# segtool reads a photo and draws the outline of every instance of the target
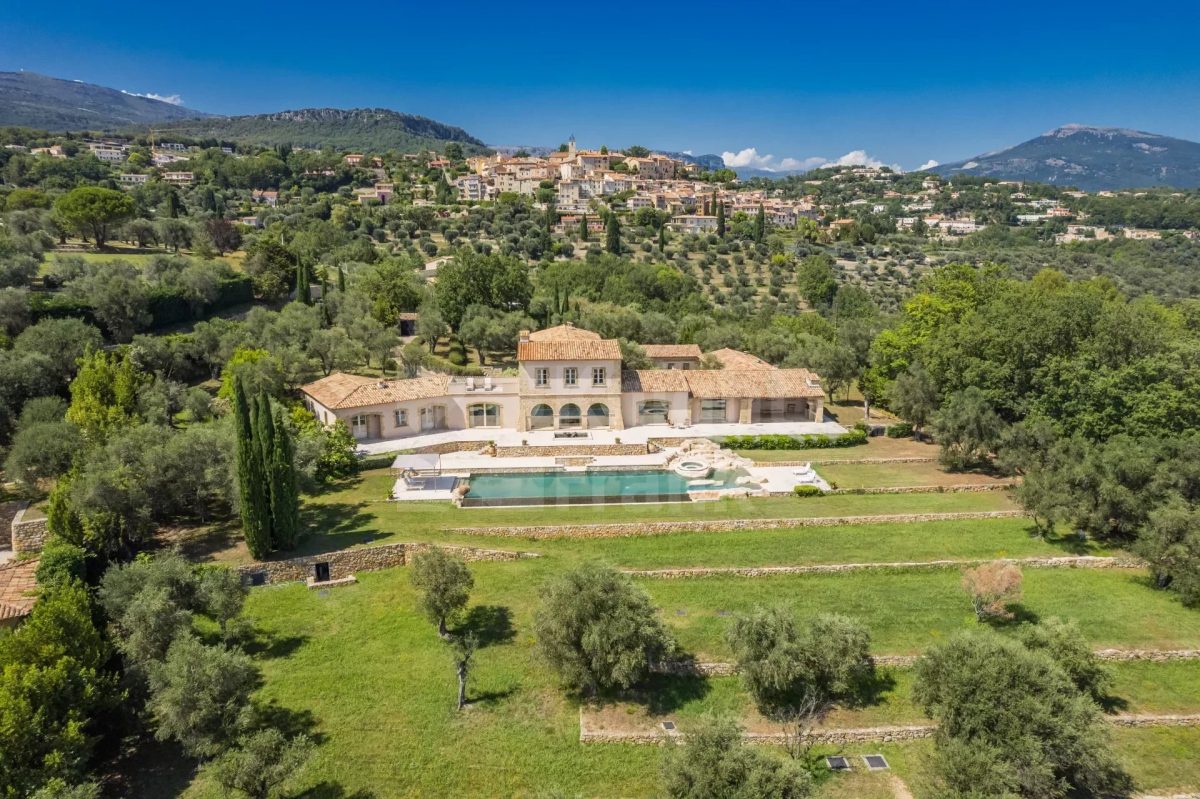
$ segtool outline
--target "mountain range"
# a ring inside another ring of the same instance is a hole
[[[1200,188],[1200,143],[1124,128],[1098,127],[1070,124],[1055,129],[1018,145],[958,162],[940,165],[930,170],[942,175],[962,174],[1072,186],[1088,191],[1165,186],[1180,188]]]
[[[419,116],[379,108],[359,109],[312,108],[232,117],[212,115],[169,102],[83,82],[55,78],[28,72],[0,72],[0,126],[19,126],[51,131],[95,131],[139,133],[152,126],[169,130],[181,137],[238,142],[267,146],[283,145],[408,152],[441,148],[450,142],[459,143],[468,154],[486,150],[484,142],[460,128]],[[1070,124],[1009,148],[931,168],[940,175],[971,175],[1009,180],[1026,180],[1096,190],[1161,186],[1200,188],[1200,143],[1136,130]],[[714,170],[724,166],[720,155],[665,154]],[[739,178],[778,178],[801,173],[738,168]]]
[[[207,114],[164,101],[78,81],[60,79],[29,72],[0,72],[0,126],[17,126],[54,131],[110,129],[120,126],[155,124],[190,118],[203,117]]]

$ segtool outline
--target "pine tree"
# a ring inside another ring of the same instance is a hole
[[[621,251],[620,223],[615,213],[610,213],[606,227],[606,248],[608,252],[615,255],[619,255]]]
[[[579,234],[580,240],[585,242],[589,240],[589,235],[587,215],[583,214],[580,219]]]
[[[270,463],[272,491],[271,495],[273,528],[272,536],[276,549],[287,550],[294,548],[299,534],[298,491],[294,447],[281,412],[277,410],[273,416],[273,439],[272,458]],[[269,409],[269,401],[264,394],[263,402]]]
[[[234,383],[234,407],[236,438],[236,459],[239,493],[239,506],[244,536],[251,555],[257,559],[265,558],[271,550],[268,491],[262,457],[262,451],[255,437],[256,419],[251,410],[242,381],[237,378]]]
[[[726,226],[724,204],[716,199],[715,193],[714,196],[714,202],[716,205],[716,232],[718,237],[723,239],[726,234]]]
[[[754,241],[761,244],[764,240],[765,236],[765,213],[764,206],[760,203],[758,207],[754,228]]]

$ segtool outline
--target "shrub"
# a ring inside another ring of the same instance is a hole
[[[997,560],[966,570],[963,575],[962,586],[971,597],[974,609],[979,620],[992,619],[1012,619],[1012,614],[1006,606],[1021,599],[1022,572],[1015,564]]]
[[[886,436],[890,438],[902,438],[911,437],[914,431],[913,424],[906,422],[900,422],[890,426],[886,430]]]
[[[66,584],[75,580],[83,581],[86,577],[88,553],[81,547],[52,535],[43,547],[36,570],[36,582],[44,590]]]
[[[809,497],[820,496],[824,493],[818,486],[807,484],[795,485],[792,492],[798,497]]]
[[[780,450],[841,448],[861,445],[867,443],[868,436],[866,430],[855,428],[840,436],[818,435],[807,435],[798,437],[781,434],[771,434],[736,436],[729,436],[719,439],[720,443],[727,448],[749,450]]]
[[[699,799],[703,797],[724,797],[730,799],[800,799],[812,795],[813,777],[796,762],[775,758],[745,744],[740,729],[733,721],[709,719],[703,721],[689,734],[686,746],[671,745],[664,754],[662,770],[666,796],[672,799]]]

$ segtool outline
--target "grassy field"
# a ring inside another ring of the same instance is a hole
[[[967,472],[959,473],[947,473],[933,463],[867,464],[840,464],[833,462],[817,465],[815,470],[835,488],[897,487],[995,484],[1000,482],[997,478],[983,474]]]
[[[866,445],[832,449],[767,450],[737,450],[738,454],[756,461],[767,463],[781,461],[809,461],[813,463],[825,463],[847,460],[901,458],[937,458],[939,448],[934,444],[916,441],[910,438],[893,439],[881,436],[869,438]]]
[[[1037,539],[1024,518],[913,522],[600,539],[528,539],[449,532],[454,527],[734,518],[776,518],[1011,509],[1007,492],[772,498],[703,503],[582,508],[459,510],[447,504],[382,503],[393,477],[379,470],[304,500],[305,552],[391,541],[432,541],[535,551],[542,558],[471,565],[476,582],[466,622],[484,641],[472,673],[469,710],[454,712],[455,677],[447,649],[419,611],[405,568],[360,574],[358,584],[319,592],[294,583],[253,590],[245,612],[260,632],[255,654],[265,677],[258,699],[274,704],[293,729],[309,731],[320,743],[312,760],[296,778],[292,794],[319,799],[381,799],[416,796],[655,796],[658,791],[659,748],[620,744],[583,746],[578,743],[580,702],[561,691],[535,651],[531,622],[545,583],[576,563],[596,558],[624,568],[768,565],[1112,553],[1072,539]],[[859,617],[870,627],[876,653],[915,653],[957,631],[978,626],[961,586],[958,568],[758,577],[721,577],[669,580],[639,578],[685,651],[704,658],[728,658],[724,635],[732,612],[780,602],[802,617],[825,610]],[[1200,613],[1183,608],[1172,595],[1154,589],[1139,570],[1027,569],[1019,624],[1056,615],[1075,619],[1094,646],[1194,647],[1200,644]],[[738,678],[656,678],[636,703],[609,707],[629,724],[661,715],[688,722],[715,711],[755,720]],[[1115,742],[1143,791],[1200,786],[1193,755],[1200,737],[1191,729],[1115,730]],[[1200,711],[1200,667],[1195,662],[1114,664],[1113,708],[1126,712]],[[921,777],[930,742],[815,749],[815,758],[836,751],[853,756],[882,751],[893,767],[887,774],[830,774],[814,760],[822,799],[881,799],[896,795],[893,778],[901,779],[917,799],[929,797]],[[911,671],[884,668],[876,702],[832,714],[828,723],[837,726],[913,722],[922,718],[910,700]],[[188,764],[161,755],[135,774],[130,796],[217,799],[221,792]],[[231,538],[208,554],[233,562],[246,557]]]

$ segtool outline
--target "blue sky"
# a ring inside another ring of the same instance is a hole
[[[738,164],[775,167],[837,159],[874,160],[911,169],[931,159],[950,161],[1009,145],[1068,122],[1131,127],[1200,141],[1200,49],[1196,45],[1200,3],[1012,2],[703,3],[407,3],[344,5],[297,0],[284,4],[236,3],[205,6],[171,3],[112,8],[98,18],[95,4],[61,0],[52,5],[8,0],[0,4],[0,70],[25,69],[141,93],[179,96],[189,107],[219,113],[253,113],[312,106],[383,106],[451,122],[492,144],[557,144],[573,132],[584,146],[641,144],[655,148],[734,154]]]

